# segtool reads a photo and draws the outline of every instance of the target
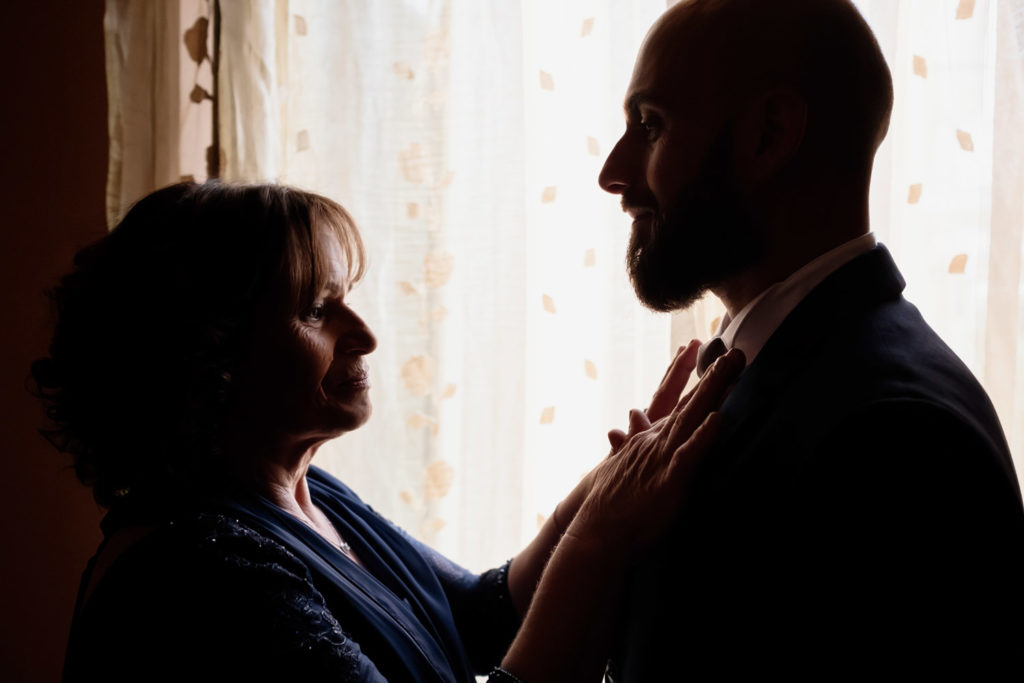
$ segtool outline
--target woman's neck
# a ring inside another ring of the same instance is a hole
[[[321,442],[305,443],[291,443],[276,438],[257,438],[235,439],[227,450],[231,477],[244,489],[263,496],[279,507],[308,523],[316,519],[316,509],[312,500],[306,478],[312,460]]]
[[[313,457],[322,441],[305,444],[283,444],[270,439],[249,439],[248,447],[237,440],[229,451],[234,480],[246,490],[259,494],[281,509],[307,525],[359,565],[359,560],[326,515],[314,504],[307,481],[307,473]]]
[[[251,485],[262,495],[278,506],[306,521],[311,521],[313,517],[313,504],[306,477],[312,454],[297,462],[291,463],[283,463],[272,461],[261,461],[256,468],[256,478]]]

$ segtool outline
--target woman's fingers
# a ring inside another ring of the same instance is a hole
[[[637,409],[632,409],[629,413],[629,429],[628,436],[634,435],[651,427],[651,422],[645,412]]]
[[[719,407],[745,366],[745,359],[741,351],[734,349],[721,356],[703,376],[699,385],[685,401],[681,399],[673,413],[672,426],[667,437],[667,443],[671,445],[685,442],[705,420],[708,415]]]
[[[638,433],[651,428],[652,424],[646,413],[640,410],[632,409],[629,413],[628,433],[625,433],[621,430],[612,430],[608,432],[608,438],[611,445],[611,453],[613,454],[619,451],[624,443],[630,438]]]
[[[707,452],[717,436],[721,423],[721,415],[715,411],[706,416],[703,421],[684,443],[677,448],[672,457],[672,461],[669,467],[669,477],[684,486],[689,480],[694,466],[700,459],[703,454]]]
[[[618,454],[603,461],[593,472],[593,485],[585,502],[573,523],[580,535],[597,534],[603,538],[614,539],[614,547],[638,550],[648,547],[667,527],[686,503],[694,469],[711,447],[720,427],[721,417],[716,411],[746,363],[741,352],[731,351],[720,358],[704,376],[689,400],[679,399],[671,414],[654,424],[640,411],[631,411],[629,434],[611,433],[608,438],[621,446]]]
[[[608,432],[608,438],[611,448],[611,454],[617,453],[630,438],[639,432],[650,428],[652,424],[669,415],[678,404],[680,394],[687,383],[696,363],[696,356],[700,346],[699,340],[692,340],[688,345],[679,348],[672,362],[667,369],[658,388],[653,395],[650,407],[645,411],[630,410],[628,432],[617,429]],[[686,402],[692,394],[692,390],[682,399]]]
[[[665,372],[663,373],[663,377],[659,381],[659,385],[665,382],[666,379],[669,375],[675,362],[687,349],[691,345],[699,340],[691,340],[687,345],[681,346],[678,348]]]
[[[700,345],[699,340],[692,340],[689,344],[681,348],[666,372],[658,388],[653,395],[647,414],[650,421],[655,422],[669,414],[677,404],[679,397],[696,365],[696,358]]]
[[[611,446],[611,454],[618,452],[627,439],[627,434],[621,430],[615,429],[608,432],[608,439]]]

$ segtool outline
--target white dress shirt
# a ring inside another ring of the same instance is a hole
[[[751,363],[780,324],[807,295],[829,275],[853,259],[866,253],[876,246],[876,238],[870,232],[840,245],[809,262],[784,280],[769,287],[750,302],[733,318],[726,313],[715,336],[703,345],[702,349],[716,338],[720,338],[726,350],[738,348],[744,353],[747,364]]]

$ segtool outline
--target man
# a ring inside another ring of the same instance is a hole
[[[686,307],[708,289],[722,299],[728,311],[717,336],[702,348],[697,368],[730,347],[742,349],[748,364],[722,408],[723,434],[692,484],[693,498],[674,531],[636,572],[609,672],[618,682],[729,679],[736,675],[832,678],[845,673],[915,672],[963,663],[979,668],[1013,660],[1023,649],[1024,509],[1007,445],[989,399],[970,373],[901,295],[904,283],[887,250],[868,232],[868,189],[874,153],[887,131],[893,96],[890,74],[871,30],[848,0],[683,0],[659,18],[642,45],[626,95],[627,127],[599,175],[602,188],[618,195],[633,220],[627,263],[638,296],[649,308],[666,311]]]

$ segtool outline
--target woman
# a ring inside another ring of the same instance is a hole
[[[687,473],[714,433],[714,410],[740,365],[728,355],[691,398],[675,402],[693,364],[694,345],[678,356],[648,414],[633,412],[630,435],[617,435],[618,452],[587,476],[528,547],[505,566],[478,576],[458,567],[382,519],[343,484],[309,464],[320,443],[363,425],[370,413],[365,355],[373,351],[377,340],[344,299],[364,267],[359,233],[343,208],[327,198],[285,187],[185,183],[162,189],[138,202],[114,231],[76,255],[75,268],[53,293],[59,317],[49,356],[33,364],[33,373],[49,408],[51,441],[72,455],[77,475],[110,510],[102,523],[105,539],[83,576],[65,666],[65,680],[196,680],[466,681],[491,670],[492,680],[567,680],[600,671],[615,596],[631,563],[678,509]]]

